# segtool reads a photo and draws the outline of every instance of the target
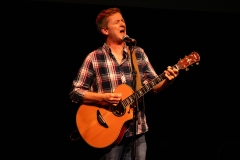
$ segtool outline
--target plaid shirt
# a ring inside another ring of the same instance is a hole
[[[133,81],[132,71],[131,60],[127,52],[128,51],[126,45],[124,48],[124,57],[119,65],[114,56],[111,52],[111,49],[105,44],[101,47],[88,54],[79,70],[77,75],[73,81],[71,90],[70,94],[70,98],[73,102],[82,104],[84,93],[88,91],[100,93],[111,93],[121,84],[126,84],[132,87],[132,79]],[[147,56],[142,48],[134,46],[134,49],[138,63],[139,70],[142,83],[145,84],[154,79],[157,75],[154,70],[149,61]],[[144,111],[140,111],[140,123],[137,123],[137,135],[148,131],[148,126],[146,121],[146,117]],[[133,123],[131,122],[128,127],[125,133],[127,137],[131,136],[133,132]]]

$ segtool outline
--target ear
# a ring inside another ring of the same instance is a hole
[[[108,35],[108,30],[106,28],[102,27],[101,30],[101,31],[104,35]]]

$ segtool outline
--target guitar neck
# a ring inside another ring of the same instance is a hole
[[[135,99],[135,94],[137,97],[137,99],[141,98],[143,96],[151,90],[152,90],[153,87],[157,84],[165,79],[165,77],[164,73],[162,73],[159,75],[151,81],[148,83],[144,85],[143,86],[143,87],[138,90],[134,93],[130,95],[130,96],[123,100],[122,101],[122,106],[126,107],[127,106],[133,103]],[[175,65],[174,67],[176,67]]]
[[[134,103],[135,97],[136,94],[138,100],[140,98],[144,95],[151,90],[157,84],[165,79],[165,75],[164,72],[158,76],[151,81],[147,84],[143,85],[143,87],[138,90],[134,93],[130,95],[130,96],[123,100],[122,99],[121,105],[124,107],[126,107],[131,104]],[[173,68],[175,68],[179,70],[182,69],[187,69],[188,66],[193,64],[196,63],[198,64],[198,62],[200,59],[200,57],[198,53],[194,51],[195,52],[193,52],[184,58],[179,60],[178,63],[173,66]]]

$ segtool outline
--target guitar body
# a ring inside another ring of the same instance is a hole
[[[129,104],[125,109],[124,113],[120,115],[117,115],[112,112],[112,106],[103,107],[97,106],[85,105],[85,104],[80,106],[77,112],[76,117],[76,124],[79,132],[82,137],[85,141],[87,143],[91,146],[95,148],[105,148],[114,146],[118,144],[122,139],[123,138],[126,127],[127,122],[133,118],[133,109],[132,107],[131,109]],[[124,84],[120,84],[116,89],[114,93],[122,93],[122,99],[124,99],[133,94],[133,91],[128,85]],[[104,123],[102,121],[103,119]]]

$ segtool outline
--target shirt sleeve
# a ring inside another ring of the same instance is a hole
[[[70,96],[71,101],[75,103],[80,103],[80,105],[83,101],[83,99],[85,92],[90,90],[91,84],[93,81],[95,72],[94,71],[92,63],[92,54],[90,53],[85,59],[82,64],[82,65],[78,71],[78,72],[72,83],[72,86],[69,94]]]
[[[143,49],[141,48],[140,47],[140,51],[142,58],[142,62],[141,62],[143,78],[143,84],[147,84],[148,83],[152,80],[158,76],[155,71],[151,64],[147,55]]]

